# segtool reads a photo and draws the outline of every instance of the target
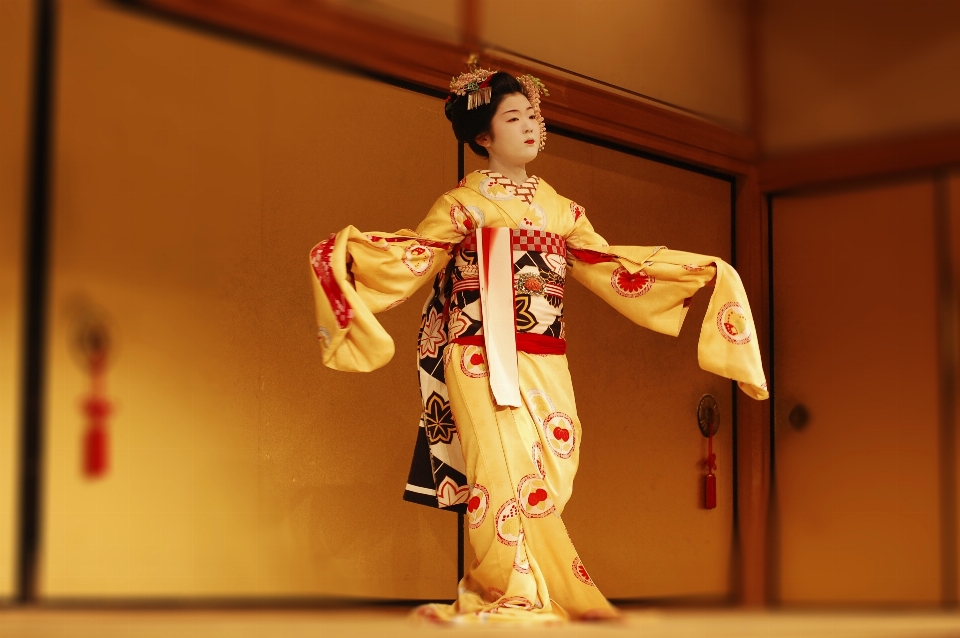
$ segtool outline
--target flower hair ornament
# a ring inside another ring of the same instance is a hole
[[[450,93],[447,98],[445,108],[452,108],[453,103],[460,97],[467,95],[467,109],[470,110],[490,103],[492,96],[492,89],[489,84],[490,78],[495,72],[480,67],[477,54],[472,54],[467,63],[469,70],[451,79],[450,86]],[[540,141],[538,150],[543,150],[545,146],[546,134],[546,127],[540,110],[541,95],[550,96],[543,82],[531,75],[525,74],[516,78],[523,88],[523,92],[530,102],[534,110],[535,117],[540,127]]]

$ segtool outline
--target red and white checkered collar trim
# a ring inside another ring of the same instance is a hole
[[[531,204],[536,194],[540,181],[539,177],[535,176],[530,176],[521,184],[517,184],[509,178],[497,172],[484,169],[477,172],[496,181],[496,183],[511,188],[515,195],[527,204]]]

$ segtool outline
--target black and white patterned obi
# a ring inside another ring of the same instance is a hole
[[[466,237],[456,248],[447,269],[435,279],[432,292],[425,305],[418,338],[418,366],[423,407],[414,456],[404,496],[405,500],[456,511],[464,511],[469,491],[465,474],[466,470],[447,393],[444,370],[444,351],[452,340],[483,335],[476,234]],[[542,231],[514,229],[512,233],[513,279],[517,333],[564,339],[563,299],[566,270],[566,243],[562,236]]]

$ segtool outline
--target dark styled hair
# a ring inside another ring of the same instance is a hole
[[[490,77],[491,99],[488,104],[479,106],[471,110],[467,110],[468,96],[455,96],[445,105],[445,116],[451,121],[454,133],[459,142],[468,144],[473,152],[482,157],[488,157],[488,151],[476,142],[477,136],[490,132],[492,119],[496,112],[499,104],[507,95],[518,94],[524,95],[523,87],[514,77],[505,72],[497,72]]]

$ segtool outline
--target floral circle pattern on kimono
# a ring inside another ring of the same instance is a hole
[[[639,271],[631,275],[624,267],[620,266],[613,271],[611,278],[611,286],[619,295],[629,298],[633,298],[641,296],[647,293],[651,288],[655,281],[655,277]]]
[[[570,204],[570,209],[576,223],[585,212],[585,208],[576,203],[571,201]]]
[[[518,225],[520,229],[529,230],[537,230],[542,231],[546,228],[547,222],[546,214],[541,206],[537,204],[529,204],[528,211],[523,217]]]
[[[495,587],[490,587],[486,590],[486,594],[484,597],[484,601],[489,603],[495,602],[504,597],[505,593],[501,590]]]
[[[407,248],[403,253],[402,262],[414,275],[421,276],[428,272],[433,261],[433,251],[426,247],[416,244]]]
[[[483,211],[478,207],[469,205],[465,206],[455,204],[450,207],[450,217],[456,231],[459,235],[468,235],[483,227],[485,219]]]
[[[507,201],[513,199],[515,195],[515,188],[508,184],[498,182],[496,178],[488,178],[481,180],[479,185],[480,191],[487,198],[494,201]]]
[[[556,509],[553,501],[548,492],[546,483],[537,474],[528,474],[521,479],[518,486],[518,498],[522,513],[530,518],[541,518],[553,513]],[[521,528],[521,539],[523,533]]]
[[[576,431],[574,427],[572,418],[567,414],[560,412],[553,412],[543,420],[543,428],[549,446],[552,452],[560,458],[565,459],[569,458],[575,450],[576,442]]]
[[[555,406],[553,401],[548,397],[544,391],[535,388],[527,391],[525,396],[528,409],[538,424],[542,426],[544,419],[555,411]]]
[[[744,311],[740,303],[736,302],[728,302],[721,309],[717,317],[717,327],[723,337],[728,341],[737,345],[743,345],[749,342],[751,338],[751,333],[748,320]]]
[[[463,348],[463,352],[461,358],[461,369],[464,374],[471,378],[483,378],[489,375],[488,369],[485,357],[485,351],[483,347],[470,345]]]
[[[509,546],[516,546],[519,539],[520,528],[519,513],[519,508],[515,498],[511,498],[502,505],[497,512],[496,521],[496,526],[497,540],[503,544]]]
[[[469,524],[472,529],[478,528],[484,522],[489,505],[489,493],[483,485],[476,483],[472,488],[467,503],[467,515]]]
[[[587,585],[596,587],[595,585],[584,567],[580,558],[576,557],[572,564],[572,569],[575,576],[582,582]]]

